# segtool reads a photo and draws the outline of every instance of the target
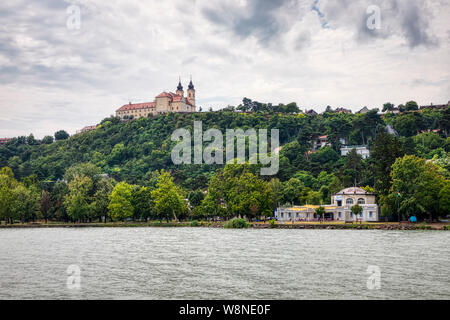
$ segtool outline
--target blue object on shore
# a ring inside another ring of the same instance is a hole
[[[414,222],[413,223],[417,222],[417,218],[415,216],[411,216],[410,218],[410,222]]]

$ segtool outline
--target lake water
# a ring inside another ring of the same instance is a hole
[[[250,299],[450,299],[450,233],[445,231],[317,230],[234,230],[199,228],[82,228],[78,229],[0,229],[0,299]],[[81,273],[79,289],[67,284],[69,265],[77,265]],[[368,266],[380,272],[380,290],[367,285],[368,278],[378,276],[367,272]]]

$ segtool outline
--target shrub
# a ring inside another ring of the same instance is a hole
[[[190,226],[193,227],[197,227],[201,225],[199,222],[200,221],[194,220],[190,222]]]
[[[242,229],[250,227],[250,225],[245,219],[239,218],[235,218],[225,223],[224,228],[231,229]]]
[[[432,230],[432,227],[427,225],[418,225],[414,228],[417,230]]]
[[[276,226],[276,222],[275,219],[271,219],[270,222],[270,227],[273,228]]]

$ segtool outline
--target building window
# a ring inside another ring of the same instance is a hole
[[[362,213],[361,213],[359,215],[362,219]]]
[[[339,219],[340,218],[342,217],[342,213],[340,211],[338,214]]]
[[[369,217],[372,218],[373,216],[373,212],[371,212],[373,211],[369,212]]]
[[[284,213],[281,213],[281,217],[283,220],[284,217]]]
[[[349,198],[346,200],[346,204],[349,205],[353,205],[354,202],[353,199]]]
[[[358,204],[360,205],[364,205],[365,203],[365,199],[361,198],[359,199],[358,200]]]
[[[289,212],[288,217],[291,218],[291,213],[290,214]]]

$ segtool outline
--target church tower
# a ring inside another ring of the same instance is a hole
[[[188,87],[187,94],[187,99],[194,107],[195,105],[195,89],[192,80],[192,76]]]
[[[181,77],[179,80],[179,85],[178,83],[176,94],[182,96],[183,98],[184,94],[183,87],[181,83]]]

